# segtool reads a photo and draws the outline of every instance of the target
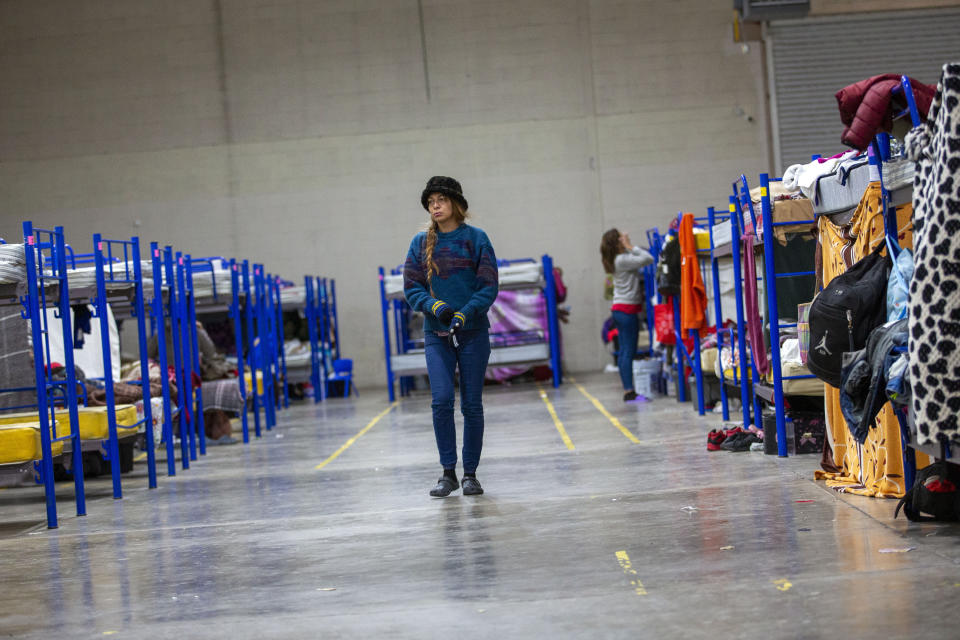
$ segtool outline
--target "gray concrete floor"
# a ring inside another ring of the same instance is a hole
[[[667,398],[636,407],[622,404],[615,376],[597,374],[579,380],[638,441],[632,443],[571,383],[546,391],[575,448],[567,449],[535,385],[487,388],[485,450],[479,473],[486,496],[433,499],[426,494],[439,475],[427,396],[406,398],[322,469],[315,469],[388,407],[383,390],[367,390],[361,398],[295,405],[280,414],[279,427],[252,444],[215,447],[191,468],[148,492],[143,464],[124,479],[125,499],[114,502],[106,479],[89,483],[88,517],[72,516],[72,484],[61,485],[60,529],[44,529],[42,493],[34,488],[0,490],[1,637],[246,638],[390,637],[395,638],[585,637],[626,638],[855,638],[960,637],[960,527],[893,520],[894,501],[840,495],[811,480],[818,456],[779,459],[758,453],[706,452],[705,433],[721,421]]]

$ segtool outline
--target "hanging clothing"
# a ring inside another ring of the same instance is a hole
[[[913,409],[918,430],[917,441],[922,445],[947,441],[960,444],[960,327],[960,185],[960,67],[960,63],[944,65],[940,83],[927,120],[909,133],[906,139],[908,154],[917,164],[913,195],[917,231],[914,275],[910,285],[909,310],[910,341],[909,348],[910,375],[913,385]]]
[[[815,477],[826,481],[827,486],[839,491],[874,497],[902,497],[905,492],[899,422],[890,404],[886,403],[877,415],[862,444],[855,439],[848,428],[841,407],[838,389],[824,383],[824,404],[827,423],[827,440],[832,452],[832,459],[821,464],[824,470],[815,471]],[[828,216],[819,216],[818,221],[822,259],[822,278],[825,285],[885,241],[885,237],[880,184],[876,182],[869,185],[849,224],[844,226],[835,225]],[[911,205],[897,207],[898,236],[901,247],[912,248]],[[917,465],[920,469],[928,463],[926,456],[917,453]]]
[[[766,376],[770,368],[763,336],[763,321],[760,313],[756,269],[756,255],[754,245],[755,236],[750,232],[741,236],[742,252],[742,263],[744,286],[744,305],[747,340],[749,344],[753,362],[761,376]]]
[[[899,74],[885,74],[866,79],[843,88],[835,94],[842,122],[845,126],[841,139],[842,143],[859,150],[865,150],[879,131],[889,132],[892,126],[892,104],[894,100],[891,90],[902,82]],[[919,82],[911,78],[910,80],[918,110],[922,119],[927,114],[935,91],[934,87]],[[900,95],[897,100],[905,106],[905,99]]]
[[[705,286],[703,282],[697,252],[696,241],[693,231],[694,215],[690,213],[685,213],[682,218],[678,233],[678,240],[680,244],[681,260],[681,331],[685,337],[689,330],[703,331],[707,326],[706,313],[707,300]]]

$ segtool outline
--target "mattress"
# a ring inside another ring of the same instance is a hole
[[[39,422],[14,422],[10,423],[0,424],[0,464],[12,464],[28,462],[42,459],[43,455],[41,440],[41,428]],[[53,441],[51,445],[51,452],[54,458],[62,455],[64,445],[63,441]],[[35,419],[37,414],[33,414]]]
[[[0,244],[0,284],[16,284],[26,280],[25,259],[25,254],[23,244]]]
[[[109,431],[107,407],[103,406],[95,407],[79,407],[78,412],[80,436],[81,440],[104,440],[109,438]],[[117,434],[121,438],[128,437],[137,433],[138,414],[135,405],[116,405]],[[27,421],[37,421],[37,411],[6,414],[0,415],[0,426]],[[59,409],[57,413],[57,437],[69,436],[70,425],[68,412],[64,409]]]
[[[293,285],[295,286],[283,287],[280,290],[281,306],[284,308],[296,308],[305,306],[306,300],[306,287],[302,285]]]
[[[104,272],[105,286],[108,291],[116,291],[131,288],[131,284],[127,282],[115,282],[119,280],[133,280],[135,271],[133,262],[128,266],[122,262],[112,264],[112,276],[109,264],[105,265]],[[96,289],[96,266],[84,266],[67,270],[68,284],[71,291],[82,289]],[[141,261],[141,273],[143,280],[145,302],[153,295],[152,263],[147,261]]]
[[[544,286],[543,268],[541,262],[523,262],[499,267],[498,272],[499,286],[501,290],[509,289],[538,288]],[[401,273],[396,275],[385,275],[384,280],[384,288],[386,296],[391,299],[403,297],[403,277]]]
[[[213,264],[213,271],[193,272],[193,290],[196,298],[213,298],[215,287],[218,300],[225,295],[224,302],[228,302],[232,296],[232,277],[229,265],[223,266],[220,260],[215,260]],[[251,288],[254,286],[251,277]]]

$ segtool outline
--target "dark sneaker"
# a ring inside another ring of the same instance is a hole
[[[763,441],[752,432],[745,432],[738,437],[729,450],[735,452],[740,452],[749,451],[751,447],[754,443],[762,442]]]
[[[633,390],[629,391],[625,392],[623,398],[624,402],[631,402],[635,400],[639,395]]]
[[[459,488],[460,485],[456,479],[445,475],[440,477],[436,485],[429,493],[430,496],[437,497],[446,497],[453,491]]]
[[[463,495],[480,495],[484,493],[484,491],[478,480],[473,476],[465,476],[462,481],[463,489]]]

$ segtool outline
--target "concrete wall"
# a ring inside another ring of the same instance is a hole
[[[399,265],[412,235],[426,220],[418,196],[428,176],[447,173],[461,179],[477,224],[488,232],[500,257],[552,255],[564,271],[572,314],[564,333],[566,367],[573,371],[599,368],[605,361],[598,330],[607,313],[598,248],[600,234],[612,225],[629,231],[641,245],[646,227],[666,225],[679,209],[703,212],[706,205],[724,203],[734,175],[758,173],[768,162],[761,49],[732,43],[729,4],[697,0],[422,0],[423,39],[417,0],[100,0],[4,0],[0,13],[0,235],[16,240],[21,219],[66,227],[70,242],[83,248],[92,231],[170,243],[187,252],[248,257],[289,278],[314,273],[337,278],[344,352],[353,357],[361,385],[382,384],[383,370],[376,267]]]

